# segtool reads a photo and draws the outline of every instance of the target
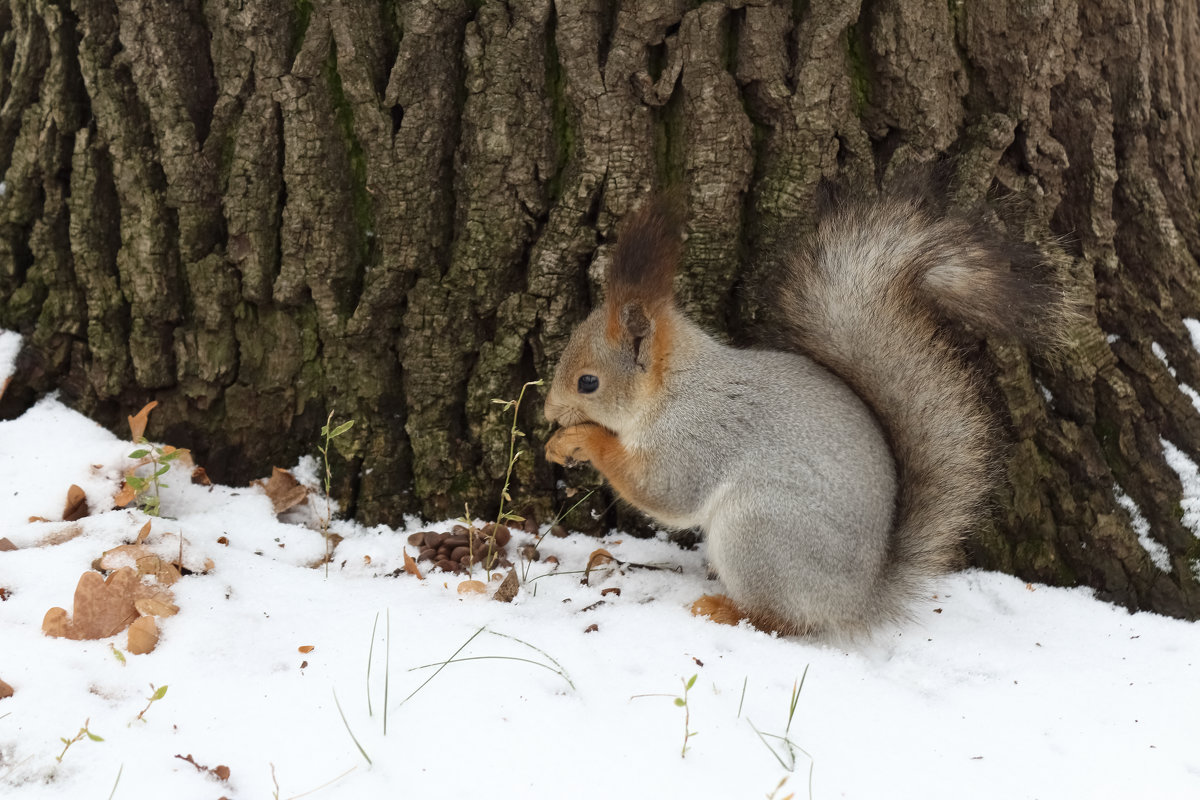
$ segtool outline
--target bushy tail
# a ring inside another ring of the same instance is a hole
[[[896,460],[900,487],[889,571],[884,578],[874,617],[898,617],[928,578],[956,565],[961,538],[978,523],[991,483],[991,420],[979,397],[979,376],[964,363],[938,327],[946,317],[980,331],[1025,336],[1055,310],[1055,292],[1019,270],[1038,260],[1034,249],[1005,242],[980,223],[937,212],[918,196],[831,202],[808,248],[785,259],[777,299],[788,345],[809,355],[845,380],[873,409],[887,433]]]

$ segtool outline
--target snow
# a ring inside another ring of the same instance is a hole
[[[1168,573],[1172,571],[1169,552],[1165,546],[1152,538],[1150,526],[1135,501],[1131,498],[1118,486],[1114,486],[1114,495],[1117,501],[1130,515],[1132,527],[1137,535],[1139,542],[1157,568]]]
[[[184,563],[197,571],[173,585],[180,614],[161,620],[162,641],[149,655],[125,654],[125,634],[92,642],[55,639],[41,634],[42,615],[53,606],[69,607],[76,581],[102,551],[132,540],[147,518],[138,511],[112,510],[112,499],[133,446],[48,397],[17,419],[0,423],[0,529],[19,549],[0,553],[0,678],[16,690],[0,703],[0,795],[9,800],[76,797],[289,798],[449,797],[467,793],[503,798],[754,798],[792,794],[818,798],[1192,798],[1200,796],[1200,756],[1193,731],[1200,712],[1200,626],[1147,613],[1131,614],[1078,591],[1030,585],[1001,574],[971,571],[943,577],[909,624],[881,630],[872,641],[849,644],[774,637],[749,628],[721,626],[688,614],[690,601],[719,587],[707,578],[701,552],[685,551],[664,539],[547,537],[513,604],[457,594],[458,576],[429,572],[423,581],[401,572],[406,534],[422,528],[412,519],[401,532],[334,521],[342,540],[330,571],[312,567],[326,547],[318,530],[277,520],[261,488],[198,486],[169,474],[149,541],[170,554],[184,537]],[[69,484],[83,487],[93,513],[79,521],[82,534],[56,546],[42,543],[71,523],[27,521],[32,515],[58,520]],[[579,571],[599,546],[627,565],[580,582]],[[685,710],[673,702],[694,674],[686,711],[693,736],[682,758]],[[54,759],[85,722],[104,741],[81,740]],[[174,757],[190,755],[201,766],[230,768],[227,782]],[[794,684],[808,670],[789,730],[787,713]],[[760,739],[752,727],[795,743],[794,771],[781,738]],[[154,686],[169,689],[138,721]],[[317,465],[306,461],[296,472],[313,481]],[[347,731],[347,725],[373,762],[368,765]],[[531,539],[518,533],[509,549]]]

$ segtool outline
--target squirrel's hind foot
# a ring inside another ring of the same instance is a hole
[[[810,627],[782,617],[769,611],[747,611],[738,606],[731,598],[725,595],[704,595],[693,603],[690,610],[693,615],[706,617],[719,624],[731,625],[735,626],[744,620],[749,622],[754,628],[769,633],[773,632],[782,635],[803,635],[813,632]]]

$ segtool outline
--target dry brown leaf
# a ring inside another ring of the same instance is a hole
[[[212,484],[211,480],[207,475],[206,471],[203,467],[197,466],[193,471],[191,477],[191,483],[204,486],[211,486]]]
[[[63,514],[63,521],[73,522],[88,515],[89,511],[85,493],[79,486],[72,484],[69,488]]]
[[[415,560],[405,551],[403,553],[404,569],[406,573],[416,576],[420,580],[424,580],[424,577],[419,568]]]
[[[602,548],[598,548],[590,554],[584,572],[583,584],[587,585],[593,569],[605,564],[613,563],[615,560],[610,552]]]
[[[312,652],[316,647],[309,645],[299,646],[298,651],[302,654],[306,654]]]
[[[519,591],[519,581],[517,577],[515,569],[511,569],[493,596],[493,599],[502,602],[511,602],[515,598]]]
[[[127,637],[127,650],[132,654],[138,655],[148,653],[154,650],[158,642],[159,636],[155,616],[140,616],[129,627]]]
[[[459,583],[456,591],[460,594],[482,594],[486,592],[486,587],[483,582],[476,580],[467,580]]]
[[[113,498],[115,507],[120,508],[126,507],[136,499],[136,491],[127,482],[123,480],[120,488]]]
[[[11,686],[2,680],[0,680],[0,700],[13,696],[14,690]]]
[[[151,530],[151,526],[152,522],[148,520],[139,531],[134,542],[137,544],[142,544],[148,536]]]
[[[12,376],[8,376],[0,385],[0,398],[2,398],[5,392],[10,384]]]
[[[158,401],[152,401],[146,405],[134,416],[127,417],[130,428],[132,441],[137,442],[143,438],[148,421],[148,414],[158,405]]]
[[[299,483],[291,473],[274,466],[271,477],[265,485],[264,490],[272,502],[274,510],[277,515],[307,500],[308,488]]]
[[[13,551],[18,550],[17,546],[6,537],[0,537],[0,552]]]
[[[70,632],[70,624],[68,612],[59,606],[49,609],[44,618],[42,626],[44,634],[52,637],[61,638],[67,638]]]
[[[158,597],[142,597],[135,600],[134,605],[137,611],[144,616],[167,617],[175,615],[179,612],[179,607]]]
[[[81,575],[75,592],[73,613],[69,618],[65,608],[51,608],[44,617],[43,630],[47,635],[75,639],[97,639],[117,634],[138,617],[137,600],[152,599],[170,605],[174,597],[165,587],[143,584],[134,568],[126,566],[115,571],[105,580],[98,572],[88,571]]]
[[[215,562],[210,558],[206,558],[204,564],[204,572],[206,573],[212,571],[215,567]]]
[[[83,531],[81,526],[75,522],[70,524],[63,525],[53,530],[41,540],[40,546],[57,546],[72,540],[81,535]]]
[[[39,516],[30,516],[27,521],[31,523],[38,522],[47,522],[51,521],[46,518]]]

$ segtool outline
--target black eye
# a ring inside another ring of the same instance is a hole
[[[580,393],[587,394],[595,392],[599,387],[600,381],[596,375],[586,374],[579,377],[578,382],[578,389]]]

